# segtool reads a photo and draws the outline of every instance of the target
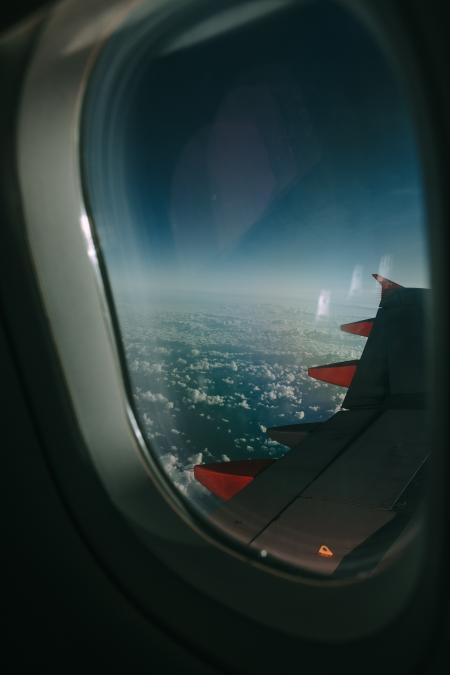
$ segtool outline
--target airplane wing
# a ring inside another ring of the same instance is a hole
[[[343,325],[341,329],[368,338],[360,361],[350,361],[309,368],[312,377],[349,388],[341,410],[325,422],[299,424],[267,429],[270,438],[293,448],[279,460],[264,459],[199,465],[194,468],[195,478],[225,501],[211,516],[212,521],[241,542],[256,549],[264,557],[271,556],[288,565],[299,566],[315,574],[340,577],[376,567],[416,513],[430,448],[430,437],[426,401],[427,378],[425,356],[424,331],[427,290],[402,287],[378,275],[374,275],[383,290],[380,305],[375,318]]]

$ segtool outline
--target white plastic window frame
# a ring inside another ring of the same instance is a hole
[[[361,580],[321,582],[285,573],[248,557],[243,550],[208,532],[169,483],[147,448],[127,398],[113,323],[96,251],[91,223],[86,213],[80,171],[80,121],[83,98],[90,73],[101,45],[144,0],[94,0],[81,4],[76,0],[63,0],[51,14],[40,37],[26,79],[21,102],[18,139],[19,175],[29,244],[38,285],[78,423],[95,469],[115,506],[154,554],[184,579],[218,601],[272,627],[308,639],[343,641],[375,632],[401,611],[415,586],[422,567],[422,538],[412,536],[396,559],[377,575]],[[182,13],[185,3],[154,0],[147,5],[157,21],[173,12]],[[343,2],[361,14],[361,21],[368,21],[368,30],[376,26],[368,2]],[[241,2],[241,15],[225,17],[230,22],[252,19],[257,3]],[[201,27],[180,38],[181,43],[201,38]],[[276,2],[260,3],[258,13],[272,10]]]

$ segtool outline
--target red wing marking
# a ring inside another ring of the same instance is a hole
[[[206,464],[202,464],[194,466],[194,476],[200,483],[218,497],[226,501],[230,499],[236,494],[253,481],[254,477],[273,463],[276,460],[270,459],[254,459]]]
[[[344,324],[340,326],[342,331],[365,337],[369,336],[373,326],[374,318],[370,318],[372,319],[363,320]]]
[[[357,360],[342,362],[308,368],[308,375],[316,379],[332,384],[345,387],[349,387],[356,372],[359,361]]]

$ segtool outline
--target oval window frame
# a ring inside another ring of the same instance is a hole
[[[276,572],[208,536],[170,488],[155,465],[149,474],[142,460],[143,440],[126,395],[114,323],[96,251],[95,236],[85,209],[79,162],[79,125],[85,87],[100,44],[111,35],[124,10],[137,3],[118,0],[114,3],[95,0],[84,15],[73,1],[64,3],[56,9],[44,29],[36,49],[23,92],[19,132],[19,167],[28,238],[40,291],[47,313],[56,348],[84,440],[105,489],[119,511],[154,554],[190,584],[232,608],[277,630],[308,639],[338,641],[354,639],[380,629],[403,608],[419,577],[423,546],[412,540],[399,559],[380,575],[361,581],[323,583]],[[162,19],[177,27],[187,17],[186,8],[162,2],[155,7],[155,31]],[[382,28],[372,3],[365,3],[365,8],[357,7],[363,19]],[[233,578],[233,585],[219,589],[209,570],[214,566],[220,579],[225,574]],[[74,44],[85,32],[89,21],[87,40],[67,59],[67,45]],[[362,625],[360,611],[372,600],[374,611],[366,624]],[[382,589],[393,599],[389,608],[375,601]],[[156,510],[160,518],[150,533],[146,515]],[[192,2],[189,12],[205,11],[205,4]],[[78,338],[81,319],[87,332],[81,345]],[[97,390],[92,387],[92,372],[98,375]],[[67,321],[67,306],[76,309]],[[415,62],[404,43],[410,64]],[[356,2],[345,2],[354,11]],[[322,608],[325,604],[329,610],[324,617]],[[53,114],[56,105],[58,112],[56,123]],[[42,161],[49,170],[41,171]],[[308,609],[299,615],[299,607]]]

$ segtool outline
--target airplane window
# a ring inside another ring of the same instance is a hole
[[[393,67],[365,24],[338,4],[317,1],[291,10],[279,3],[268,16],[235,25],[219,16],[197,29],[150,40],[145,16],[132,17],[103,47],[89,82],[84,108],[81,144],[85,195],[117,320],[132,405],[150,451],[173,486],[197,513],[225,536],[266,562],[333,579],[378,571],[418,526],[429,447],[427,424],[426,318],[429,274],[421,171],[409,102]]]

